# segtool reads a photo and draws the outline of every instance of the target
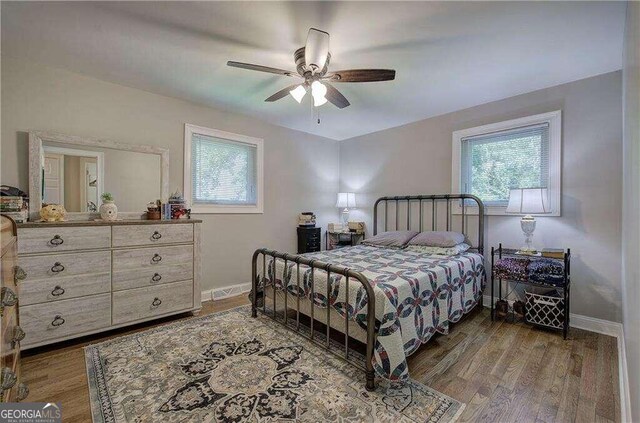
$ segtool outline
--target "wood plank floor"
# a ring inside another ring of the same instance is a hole
[[[473,311],[456,325],[448,336],[437,336],[410,357],[409,366],[413,378],[466,404],[466,408],[459,422],[620,422],[617,344],[615,338],[571,328],[569,340],[564,341],[559,333],[540,330],[525,325],[490,321],[488,309]],[[28,401],[39,402],[62,402],[64,422],[91,422],[83,349],[88,344],[155,326],[157,322],[126,329],[66,342],[57,346],[26,352],[22,362],[22,374],[31,391]],[[248,303],[244,295],[224,300],[204,303],[201,315],[224,310]]]

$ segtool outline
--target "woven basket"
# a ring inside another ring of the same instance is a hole
[[[526,301],[526,309],[525,320],[529,323],[562,330],[565,319],[564,312],[564,298],[554,295],[539,294],[525,291]]]

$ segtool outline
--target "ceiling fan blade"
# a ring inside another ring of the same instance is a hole
[[[249,70],[264,72],[286,76],[291,76],[300,77],[296,72],[290,71],[269,67],[258,65],[246,63],[232,61],[228,61],[227,64],[228,66],[233,67]]]
[[[353,70],[347,70],[331,72],[324,77],[332,82],[373,82],[395,80],[395,70],[383,69],[355,69]]]
[[[291,90],[292,90],[299,86],[301,84],[296,84],[289,86],[277,92],[271,96],[266,99],[265,98],[265,102],[273,102],[281,99],[287,96]]]
[[[313,28],[309,30],[305,48],[305,62],[307,67],[312,70],[321,71],[325,66],[329,52],[329,33]]]
[[[323,82],[327,89],[325,96],[327,100],[339,108],[342,109],[350,105],[349,101],[333,86],[325,82]]]

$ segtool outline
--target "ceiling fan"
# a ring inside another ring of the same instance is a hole
[[[349,101],[335,88],[329,82],[341,83],[348,82],[373,82],[395,80],[395,70],[381,69],[358,69],[327,72],[331,56],[329,49],[329,33],[311,27],[308,34],[305,46],[296,50],[294,56],[297,72],[290,71],[258,65],[231,61],[226,62],[228,66],[286,76],[303,80],[281,90],[269,97],[264,101],[269,102],[280,100],[289,94],[300,104],[310,87],[315,107],[323,105],[328,101],[341,109],[350,105]]]

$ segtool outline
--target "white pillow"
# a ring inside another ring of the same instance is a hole
[[[407,250],[421,253],[431,255],[440,255],[451,256],[460,254],[470,249],[469,245],[465,243],[460,243],[453,247],[436,247],[416,245],[411,245],[407,246]]]

